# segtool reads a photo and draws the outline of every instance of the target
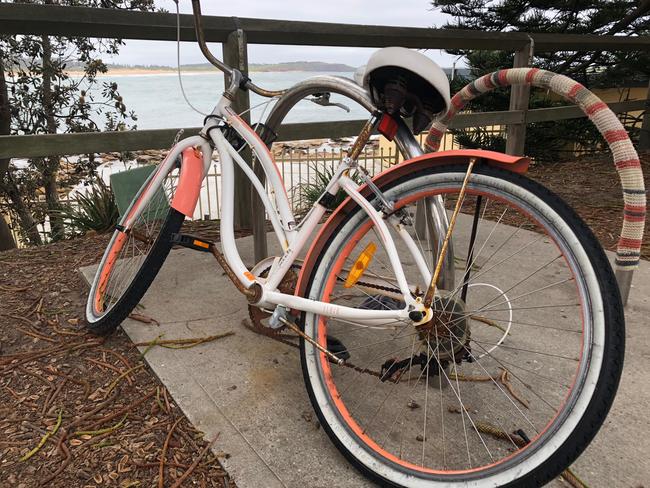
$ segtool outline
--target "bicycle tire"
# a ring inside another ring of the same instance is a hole
[[[456,475],[436,475],[407,470],[369,448],[342,418],[325,390],[322,363],[319,370],[318,354],[313,346],[302,339],[300,345],[303,375],[309,398],[321,424],[335,446],[363,474],[384,486],[399,487],[482,486],[540,486],[557,476],[581,454],[597,433],[611,406],[619,383],[623,365],[625,336],[623,308],[617,284],[607,257],[591,231],[571,208],[557,196],[541,185],[524,176],[499,169],[482,166],[475,169],[475,175],[486,185],[493,183],[529,196],[547,215],[553,215],[572,235],[563,237],[571,239],[576,251],[582,249],[586,258],[581,262],[584,266],[581,272],[590,279],[590,293],[602,303],[603,342],[601,366],[598,370],[596,383],[588,398],[578,397],[586,405],[579,417],[574,418],[572,413],[566,413],[565,424],[553,425],[552,436],[528,456],[520,457],[516,463],[506,464],[504,472],[494,468],[475,473]],[[343,245],[351,240],[364,219],[363,212],[357,205],[330,235],[329,239],[308,278],[305,296],[315,299],[323,299],[324,284]],[[441,181],[448,175],[454,175],[457,183],[464,175],[467,167],[460,165],[451,165],[425,170],[402,178],[380,189],[397,202],[401,192],[414,191],[432,180]],[[302,313],[301,326],[305,332],[317,340],[317,315]],[[553,452],[549,451],[550,442],[573,421],[573,427]],[[545,452],[538,464],[531,461],[539,452]]]
[[[108,334],[115,330],[137,305],[151,285],[172,248],[171,236],[181,229],[185,216],[180,212],[172,208],[169,203],[174,195],[176,178],[174,174],[175,168],[171,168],[158,188],[148,188],[149,180],[145,182],[126,212],[131,217],[133,224],[132,228],[127,230],[118,227],[114,232],[95,274],[88,297],[86,308],[86,322],[88,330],[93,334],[102,335]],[[150,192],[151,196],[144,205],[140,203],[145,191]],[[131,248],[132,255],[128,256]]]

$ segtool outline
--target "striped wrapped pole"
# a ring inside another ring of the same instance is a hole
[[[622,184],[624,203],[624,212],[623,225],[616,252],[616,270],[624,300],[626,301],[633,270],[638,267],[646,213],[646,196],[642,171],[638,155],[624,128],[617,117],[604,102],[581,84],[566,76],[537,68],[514,68],[497,71],[477,79],[467,85],[452,98],[451,108],[444,117],[433,124],[426,139],[425,146],[431,151],[437,151],[450,120],[471,100],[498,87],[526,84],[547,89],[578,105],[594,124],[605,139],[613,155],[614,162]]]

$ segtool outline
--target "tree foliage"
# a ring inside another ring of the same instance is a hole
[[[99,39],[80,37],[37,35],[2,36],[0,38],[0,66],[4,83],[0,85],[0,99],[3,105],[0,115],[3,119],[3,133],[16,134],[47,134],[129,129],[136,120],[135,114],[127,108],[116,83],[103,81],[97,76],[108,72],[103,58],[117,54],[123,42],[119,39]],[[64,237],[58,194],[61,182],[60,156],[31,159],[26,169],[10,168],[8,160],[0,161],[0,197],[7,209],[18,216],[24,240],[37,245],[41,240],[34,227],[48,217],[54,239]],[[39,0],[19,3],[27,3],[136,10],[153,10],[153,0]],[[96,166],[92,156],[86,160],[80,160],[76,177],[91,176]],[[72,76],[65,71],[69,63],[82,64],[84,74]],[[39,192],[45,196],[42,204],[34,203]]]
[[[444,27],[449,28],[500,32],[517,31],[532,33],[623,35],[650,35],[650,0],[492,0],[432,0],[433,7],[453,17]],[[576,52],[562,51],[558,52],[535,52],[533,66],[567,75],[590,87],[628,87],[647,80],[650,75],[650,52],[610,52],[604,51]],[[563,121],[529,124],[527,128],[526,153],[540,160],[559,159],[572,152],[573,145],[592,147],[599,141],[598,134],[591,123],[583,118]],[[470,77],[457,77],[452,84],[452,93],[473,79],[495,70],[512,67],[514,54],[507,51],[474,51],[459,49],[447,51],[452,54],[465,57],[471,73]],[[505,140],[502,136],[480,131],[455,131],[458,142],[468,147],[481,147],[483,143],[496,150],[505,150]],[[509,106],[508,90],[502,89],[481,96],[472,102],[472,109],[484,111],[507,110]],[[565,104],[543,90],[531,90],[530,108],[542,108]]]

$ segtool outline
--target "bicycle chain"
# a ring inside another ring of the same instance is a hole
[[[299,344],[292,340],[299,337],[293,334],[288,334],[281,332],[286,328],[285,326],[275,329],[265,326],[260,322],[271,315],[252,305],[248,305],[248,309],[250,321],[250,325],[243,321],[241,325],[254,332],[260,334],[292,347],[299,348]],[[294,270],[300,270],[299,266],[293,265],[278,287],[281,292],[290,294],[294,293],[297,280]],[[347,360],[343,365],[360,373],[368,374],[382,379],[382,373],[358,366]],[[381,285],[371,284],[359,281],[358,284],[370,288],[397,293],[401,292],[398,289]],[[262,276],[271,269],[270,265],[267,269],[263,270],[260,276]],[[388,381],[393,381],[391,377]]]
[[[286,326],[273,329],[262,324],[261,320],[270,316],[270,314],[261,310],[257,307],[248,304],[249,317],[251,322],[250,326],[243,320],[242,325],[254,332],[271,338],[277,341],[295,348],[300,348],[299,344],[292,340],[298,336],[281,332]],[[295,273],[301,267],[293,265],[281,282],[278,288],[281,292],[290,294],[294,293],[297,280]],[[364,373],[381,379],[384,375],[380,372],[366,368],[362,368],[347,360],[343,365],[360,373]],[[392,287],[358,281],[358,284],[365,287],[395,293],[400,293],[400,290]],[[459,363],[471,353],[470,338],[472,333],[468,332],[466,341],[462,348],[467,354],[459,355],[455,362]],[[260,277],[270,270],[270,266],[261,272]],[[385,380],[392,382],[397,381],[392,377]],[[342,282],[342,278],[336,277]]]

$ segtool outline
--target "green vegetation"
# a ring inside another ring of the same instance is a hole
[[[297,186],[297,192],[298,202],[294,206],[297,210],[297,215],[304,215],[319,199],[324,192],[327,186],[334,175],[334,167],[329,167],[319,168],[317,164],[312,164],[311,167],[315,174],[315,183],[303,183]],[[334,208],[338,207],[345,199],[347,195],[343,190],[339,190],[335,198],[333,205]],[[356,183],[361,184],[361,180],[358,176],[354,175],[351,177]]]
[[[514,0],[432,0],[432,6],[453,18],[443,27],[448,28],[498,32],[517,31],[535,33],[589,34],[604,35],[650,35],[650,2],[633,0],[585,0],[569,2],[559,2],[555,0],[541,0],[533,2]],[[564,74],[579,81],[589,88],[598,87],[624,87],[638,86],[640,81],[645,86],[650,75],[650,52],[637,52],[582,51],[578,52],[535,52],[532,66]],[[585,118],[561,121],[527,124],[525,153],[539,160],[558,160],[573,156],[576,149],[594,149],[603,141],[592,123]],[[458,49],[447,51],[451,54],[464,56],[470,71],[469,75],[456,76],[452,83],[452,94],[469,82],[485,74],[513,66],[514,53],[506,51],[474,51]],[[499,134],[493,134],[483,128],[453,131],[458,143],[465,147],[490,149],[500,151],[505,150],[505,138]],[[479,97],[468,107],[473,111],[492,111],[509,110],[509,89],[499,89]],[[542,108],[565,105],[564,101],[552,97],[544,90],[532,89],[529,108]]]
[[[117,55],[123,42],[119,39],[102,39],[87,37],[69,37],[46,35],[0,35],[0,135],[18,135],[93,132],[100,131],[102,125],[108,130],[126,130],[136,127],[130,124],[136,120],[135,114],[128,110],[115,82],[101,82],[97,76],[108,71],[102,57]],[[22,239],[28,244],[42,244],[37,225],[49,219],[52,241],[65,237],[64,223],[60,215],[59,188],[61,183],[58,179],[61,167],[61,155],[52,155],[47,157],[30,159],[26,170],[19,170],[10,165],[9,158],[0,161],[0,250],[15,246],[6,228],[4,214],[15,214],[18,218]],[[151,10],[155,8],[153,0],[116,0],[108,2],[103,0],[36,0],[28,3],[130,10]],[[84,165],[80,163],[78,175],[82,177],[93,177],[97,163],[90,155]],[[68,75],[69,64],[77,63],[82,76],[72,77]],[[44,199],[39,199],[41,188]]]
[[[59,210],[59,214],[62,220],[70,224],[65,226],[73,230],[73,235],[84,234],[89,231],[94,231],[102,233],[113,229],[117,223],[119,218],[119,212],[112,189],[100,179],[95,179],[90,186],[89,190],[86,194],[79,193],[76,197],[77,206],[65,205]]]

